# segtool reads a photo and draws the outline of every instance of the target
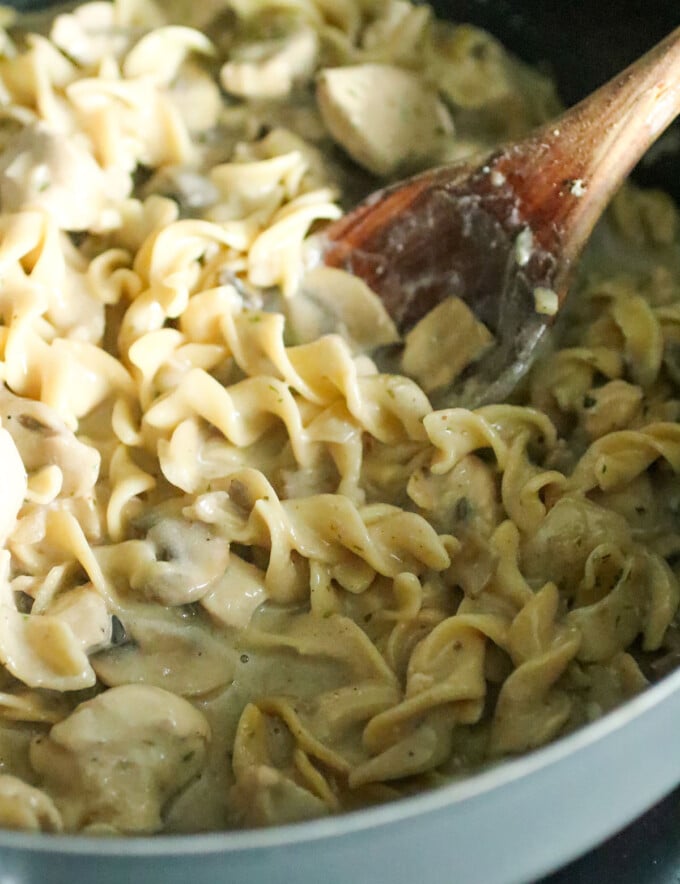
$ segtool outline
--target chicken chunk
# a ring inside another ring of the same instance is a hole
[[[435,158],[438,150],[453,132],[453,124],[450,114],[435,92],[415,74],[393,66],[382,64],[364,64],[324,70],[319,77],[317,87],[317,101],[324,122],[335,141],[360,165],[379,176],[389,176],[404,169],[413,168]]]
[[[477,319],[469,307],[459,297],[448,297],[423,317],[406,335],[402,363],[402,367],[405,373],[416,379],[426,393],[443,388],[452,383],[466,367],[479,358],[491,345],[494,339],[487,327]],[[441,353],[447,353],[446,359],[441,358]]]
[[[70,716],[52,727],[48,736],[34,738],[30,750],[31,763],[61,812],[66,830],[77,831],[90,826],[128,833],[154,832],[161,828],[161,814],[167,802],[197,776],[203,767],[210,731],[205,717],[185,700],[159,688],[140,685],[127,685],[111,689],[79,705]]]

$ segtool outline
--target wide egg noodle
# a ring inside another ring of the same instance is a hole
[[[430,339],[461,305],[442,304],[406,343],[405,376],[382,373],[370,353],[376,344],[400,350],[399,334],[375,293],[340,270],[310,269],[319,246],[314,234],[380,183],[371,172],[407,173],[489,149],[557,113],[553,82],[512,57],[492,36],[474,27],[437,21],[428,6],[406,2],[230,0],[89,2],[53,17],[38,34],[4,34],[0,74],[0,479],[0,543],[0,825],[28,830],[126,834],[199,831],[289,823],[399,798],[547,743],[604,714],[645,688],[652,673],[677,661],[680,457],[680,215],[668,196],[624,186],[585,258],[569,319],[510,403],[433,411],[426,391],[436,388]],[[445,370],[458,372],[487,341],[488,331],[465,317],[475,336]],[[408,102],[389,104],[408,82]],[[429,119],[414,143],[413,120]]]

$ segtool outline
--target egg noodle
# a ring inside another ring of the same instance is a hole
[[[428,7],[398,0],[213,0],[201,2],[89,2],[28,33],[6,11],[0,61],[0,759],[0,825],[31,830],[128,834],[201,831],[285,823],[345,811],[421,791],[553,740],[626,701],[677,658],[680,542],[680,236],[677,210],[666,195],[625,187],[584,263],[571,317],[511,404],[433,410],[422,382],[378,372],[369,350],[398,336],[376,297],[344,272],[319,267],[303,280],[307,237],[384,180],[488,148],[550,117],[559,107],[549,80],[511,57],[491,36],[470,26],[435,21]]]

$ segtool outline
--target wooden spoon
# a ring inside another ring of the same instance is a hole
[[[470,405],[505,398],[532,363],[538,345],[565,299],[580,252],[610,199],[645,151],[680,113],[680,27],[642,58],[558,119],[539,128],[523,140],[500,147],[490,155],[438,168],[377,192],[322,233],[321,256],[326,265],[345,269],[364,280],[379,296],[401,333],[405,333],[444,299],[452,295],[460,297],[495,336],[495,345],[435,399],[440,403],[461,402]]]

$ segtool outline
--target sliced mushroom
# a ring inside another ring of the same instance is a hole
[[[30,751],[31,763],[60,810],[67,831],[78,831],[87,827],[107,827],[115,831],[130,833],[156,832],[161,828],[161,815],[165,804],[201,772],[211,732],[204,716],[183,699],[161,689],[144,685],[126,685],[111,689],[79,705],[69,717],[52,727],[48,736],[34,739]]]
[[[365,64],[324,70],[319,77],[317,87],[317,100],[324,122],[335,141],[360,165],[377,175],[388,176],[408,168],[416,167],[435,157],[444,140],[453,133],[453,123],[447,110],[434,91],[415,74],[394,66],[378,64]]]
[[[136,683],[155,685],[184,696],[204,695],[228,685],[232,680],[237,655],[226,635],[213,627],[202,617],[191,610],[162,608],[158,605],[140,605],[120,611],[117,616],[124,629],[124,638],[122,642],[96,654],[91,659],[91,664],[98,677],[104,684],[112,686]]]
[[[302,26],[291,34],[281,38],[247,43],[233,51],[231,59],[221,68],[220,79],[223,87],[229,93],[247,98],[280,98],[289,94],[295,83],[311,76],[315,68],[318,51],[318,36],[311,27]]]
[[[172,606],[187,604],[198,600],[205,594],[212,583],[224,574],[229,559],[229,546],[227,542],[212,532],[207,526],[177,517],[168,516],[161,519],[148,530],[145,542],[137,545],[137,560],[130,574],[130,586],[147,597]]]
[[[65,496],[82,496],[88,494],[96,483],[100,466],[100,456],[97,450],[79,441],[74,434],[51,408],[43,403],[14,395],[4,387],[0,387],[0,417],[3,426],[11,436],[27,471],[32,472],[50,464],[58,466],[62,474],[62,486],[61,493]],[[3,484],[3,490],[8,486]]]
[[[15,527],[18,513],[23,503],[27,488],[27,478],[24,464],[14,441],[7,430],[0,428],[0,484],[3,499],[0,508],[0,547],[4,547],[5,543]]]
[[[3,774],[0,778],[0,827],[4,828],[31,831],[57,832],[62,830],[62,822],[61,817],[51,798],[40,790],[31,786],[14,776]]]

